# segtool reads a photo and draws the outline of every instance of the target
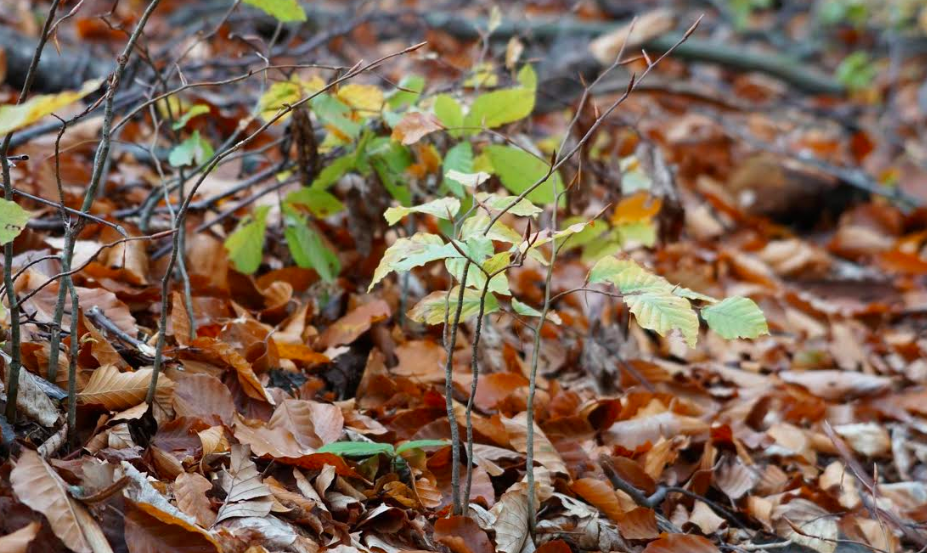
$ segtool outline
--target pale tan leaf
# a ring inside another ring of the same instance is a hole
[[[261,475],[254,463],[250,458],[250,448],[246,445],[236,445],[232,447],[231,464],[228,473],[230,480],[227,491],[227,497],[217,516],[216,523],[235,517],[262,517],[269,514],[273,503],[270,490],[261,480]]]
[[[732,500],[737,500],[751,490],[761,478],[758,473],[745,465],[739,458],[735,458],[732,462],[721,465],[715,474],[714,484]]]
[[[177,506],[181,511],[192,517],[204,528],[209,528],[216,521],[216,514],[212,509],[206,494],[213,486],[205,477],[196,473],[183,473],[176,478],[173,488]]]
[[[32,522],[27,525],[7,535],[0,538],[0,552],[5,553],[26,553],[29,545],[39,532],[41,525],[39,522]]]
[[[132,372],[120,372],[114,365],[104,365],[94,371],[87,385],[78,395],[78,402],[86,404],[100,405],[109,410],[124,410],[143,402],[147,393],[153,371],[149,369],[142,369]],[[161,374],[158,381],[158,395],[160,400],[172,389],[172,381]]]
[[[203,456],[216,453],[223,453],[229,451],[230,445],[224,431],[224,427],[220,426],[215,426],[196,433],[201,441],[203,448]]]
[[[30,418],[46,427],[51,427],[55,425],[58,419],[58,410],[55,404],[39,386],[32,374],[26,370],[20,370],[19,375],[19,390],[16,402],[18,409]]]
[[[523,483],[517,483],[504,493],[491,511],[496,518],[496,522],[494,527],[496,534],[496,552],[501,553],[520,553],[528,536],[528,524],[529,514],[527,502],[527,486]]]
[[[25,450],[10,473],[10,479],[13,489],[20,501],[47,518],[53,531],[69,548],[78,553],[113,553],[99,526],[82,505],[68,495],[67,485],[55,471],[33,450]]]
[[[726,521],[715,513],[704,501],[696,501],[692,510],[689,516],[689,522],[697,526],[704,535],[711,535],[718,531]]]
[[[790,539],[794,542],[822,553],[834,553],[837,547],[837,540],[839,533],[837,518],[809,500],[798,498],[775,508],[771,514],[778,534]]]
[[[535,421],[534,426],[534,457],[537,462],[552,472],[558,472],[564,474],[569,474],[560,455]],[[528,421],[526,412],[522,412],[510,419],[501,417],[513,449],[522,453],[527,453],[527,429]]]
[[[791,370],[780,372],[779,376],[783,381],[801,386],[820,398],[830,400],[839,400],[851,397],[874,395],[883,392],[891,387],[891,380],[886,377],[841,370],[826,370],[798,371]]]

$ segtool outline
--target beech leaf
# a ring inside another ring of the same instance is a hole
[[[52,467],[34,451],[25,449],[9,475],[13,489],[20,501],[47,518],[55,535],[72,550],[78,553],[112,553],[112,550],[97,523],[83,506],[69,495],[68,486]]]

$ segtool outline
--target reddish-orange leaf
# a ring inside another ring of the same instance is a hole
[[[614,489],[610,484],[603,481],[592,478],[581,478],[572,483],[571,487],[574,492],[586,501],[601,511],[612,520],[619,522],[623,514],[623,512]]]
[[[657,524],[655,511],[651,509],[642,507],[638,507],[626,513],[621,514],[617,520],[620,533],[625,539],[646,540],[657,538],[660,534]]]
[[[720,553],[718,548],[709,540],[701,536],[686,534],[665,534],[660,538],[648,544],[642,553]]]
[[[568,544],[563,539],[557,539],[545,543],[536,549],[536,553],[572,553],[572,551]]]
[[[369,329],[373,323],[384,320],[392,314],[388,304],[382,300],[375,300],[356,308],[330,326],[319,338],[319,347],[323,348],[352,343]]]
[[[436,541],[445,545],[454,553],[494,553],[495,549],[485,532],[472,518],[464,516],[450,516],[452,517],[438,519],[434,526],[435,530],[434,535]]]

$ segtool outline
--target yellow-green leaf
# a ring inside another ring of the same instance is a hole
[[[99,88],[101,80],[92,80],[84,83],[80,90],[62,92],[57,94],[39,95],[33,97],[19,105],[6,105],[0,106],[0,134],[6,134],[32,124],[44,117],[79,100]]]
[[[244,3],[258,8],[282,22],[302,22],[307,21],[307,16],[304,10],[299,4],[298,0],[244,0]]]
[[[754,301],[748,298],[735,296],[701,309],[702,316],[706,321],[711,329],[726,339],[745,338],[754,339],[761,335],[769,333],[767,322],[763,313]]]
[[[396,207],[390,207],[385,211],[384,216],[389,225],[393,225],[406,216],[411,213],[422,213],[429,214],[442,219],[452,220],[459,210],[461,205],[457,198],[449,197],[434,200],[417,206],[409,207],[400,206]]]
[[[491,129],[526,118],[533,112],[535,101],[535,90],[518,86],[518,88],[498,90],[480,95],[473,103],[469,112],[464,119],[464,127],[487,128]]]
[[[385,251],[375,272],[371,283],[369,287],[368,292],[389,273],[395,271],[399,272],[406,271],[426,263],[458,254],[451,244],[445,244],[440,236],[427,233],[418,233],[409,238],[400,238]]]
[[[689,347],[695,347],[697,341],[699,325],[699,320],[687,299],[664,291],[653,291],[649,292],[626,294],[623,299],[641,327],[654,331],[664,337],[671,329],[679,329]]]
[[[25,227],[30,218],[30,214],[16,203],[12,201],[0,199],[0,245],[6,244],[14,240],[21,232]]]
[[[459,294],[459,287],[454,287],[451,291],[448,302],[447,291],[436,291],[423,298],[408,314],[410,319],[417,322],[432,325],[445,323],[445,307],[449,305],[449,317],[452,321],[457,310],[457,302]],[[460,321],[464,321],[478,315],[481,299],[481,291],[468,288],[464,291],[463,304]],[[499,307],[498,300],[490,293],[485,296],[484,316],[498,311]]]

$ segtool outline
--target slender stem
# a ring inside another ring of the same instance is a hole
[[[77,360],[79,349],[78,327],[79,307],[77,292],[71,277],[66,275],[61,286],[67,286],[70,292],[71,302],[70,347],[68,363],[68,402],[67,421],[69,432],[69,440],[73,447],[77,442],[76,409],[77,397],[76,383],[77,367]]]
[[[474,399],[477,391],[479,375],[479,357],[478,352],[485,309],[485,301],[489,291],[490,283],[494,275],[490,275],[486,279],[480,299],[479,311],[476,319],[472,347],[471,371],[472,375],[471,388],[466,410],[467,454],[468,465],[464,495],[469,509],[469,500],[472,484],[473,467],[474,461],[473,450],[474,442],[473,435],[472,412],[474,404]]]
[[[4,245],[4,281],[9,297],[9,308],[11,320],[11,360],[7,377],[7,394],[6,417],[11,424],[16,422],[19,375],[21,368],[21,332],[19,319],[20,307],[13,285],[12,268],[14,253],[12,241]],[[60,0],[53,0],[46,19],[37,45],[29,66],[17,105],[21,104],[25,101],[35,79],[39,62]],[[4,184],[4,196],[7,201],[13,201],[13,192],[8,155],[13,135],[13,131],[6,135],[0,148],[0,167]]]
[[[465,264],[460,282],[455,315],[446,341],[445,388],[446,404],[452,444],[452,502],[454,515],[459,515],[463,513],[460,491],[460,454],[459,450],[460,444],[459,427],[455,416],[453,398],[453,355],[456,345],[457,336],[462,310],[468,272],[470,261],[468,260]],[[447,320],[449,309],[445,309],[445,316]],[[464,499],[469,503],[469,496]]]
[[[536,525],[534,458],[534,402],[537,385],[537,373],[539,361],[542,330],[551,306],[551,286],[554,267],[558,251],[556,243],[552,241],[551,246],[551,255],[545,279],[544,302],[535,332],[529,379],[529,390],[527,402],[527,439],[526,464],[528,491],[527,498],[527,504],[529,528],[529,535],[534,536]],[[553,196],[555,200],[552,207],[551,224],[552,233],[556,232],[557,226],[558,205],[560,197],[556,188],[556,182],[552,180]]]

